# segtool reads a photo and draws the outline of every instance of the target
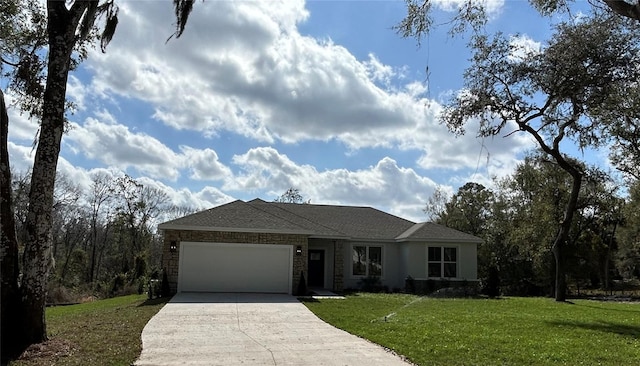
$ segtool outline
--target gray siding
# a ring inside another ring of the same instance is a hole
[[[344,289],[356,289],[360,287],[359,283],[363,276],[353,276],[352,267],[352,249],[354,245],[378,246],[382,247],[383,273],[380,279],[382,285],[387,287],[390,290],[404,288],[404,273],[401,256],[401,244],[394,242],[390,243],[380,242],[350,241],[345,243],[343,248],[344,262],[343,268],[344,272]]]
[[[408,242],[402,244],[401,255],[404,269],[403,274],[403,279],[410,275],[415,279],[427,279],[427,248],[431,246],[458,247],[458,277],[455,279],[464,280],[477,280],[477,243],[430,243]]]

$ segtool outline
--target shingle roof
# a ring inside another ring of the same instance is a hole
[[[298,233],[313,237],[332,238],[343,238],[368,240],[413,241],[457,241],[480,242],[480,238],[432,223],[416,223],[370,207],[284,203],[268,202],[258,199],[247,202],[239,200],[190,215],[160,224],[159,229],[177,229],[267,232]]]
[[[283,209],[298,216],[304,217],[311,221],[321,224],[348,237],[366,239],[392,239],[410,228],[414,223],[410,221],[384,212],[370,207],[303,204],[271,203],[266,203]]]
[[[196,229],[200,228],[219,229],[234,231],[249,229],[254,231],[261,230],[268,232],[284,232],[288,233],[297,232],[305,234],[311,234],[298,225],[268,213],[240,200],[237,200],[232,202],[206,210],[202,211],[160,224],[158,229],[171,229],[175,228]]]
[[[475,242],[479,243],[483,241],[475,236],[453,229],[437,224],[429,222],[422,223],[417,223],[396,238],[397,240],[401,241],[405,240],[410,241],[440,241],[447,242],[451,241],[460,242]]]

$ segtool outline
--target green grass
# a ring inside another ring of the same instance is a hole
[[[20,360],[10,363],[10,366],[37,365],[130,365],[139,357],[141,350],[141,331],[151,317],[156,314],[169,298],[146,301],[146,295],[131,295],[76,305],[55,307],[48,308],[46,312],[47,327],[51,345],[43,346],[41,351],[35,353],[26,360]],[[71,348],[71,352],[67,352],[66,348]]]
[[[575,300],[574,304],[557,302],[544,298],[506,298],[497,300],[481,299],[437,299],[395,294],[361,294],[349,295],[346,300],[329,299],[304,303],[319,317],[337,327],[385,346],[421,365],[628,365],[640,363],[640,303],[618,303]]]

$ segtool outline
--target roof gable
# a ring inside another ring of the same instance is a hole
[[[456,242],[470,242],[481,243],[483,240],[470,234],[441,225],[430,222],[425,222],[423,223],[419,223],[414,225],[395,239],[399,241],[425,241]]]

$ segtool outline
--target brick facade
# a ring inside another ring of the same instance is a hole
[[[308,240],[305,235],[289,234],[261,233],[233,232],[211,231],[177,230],[165,230],[164,234],[162,263],[167,275],[171,290],[174,294],[177,290],[179,268],[179,261],[180,245],[181,241],[194,242],[248,243],[253,244],[264,244],[287,245],[293,246],[293,261],[292,292],[296,294],[301,276],[302,272],[307,279],[307,266]],[[170,250],[170,242],[175,241],[177,245],[177,249],[174,254]],[[301,246],[302,250],[301,255],[297,255],[295,251],[297,246]]]

